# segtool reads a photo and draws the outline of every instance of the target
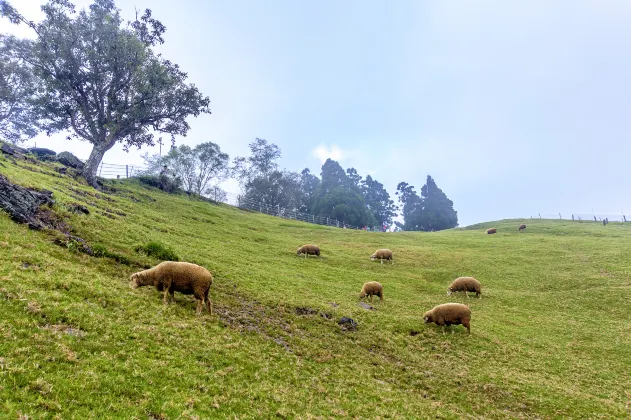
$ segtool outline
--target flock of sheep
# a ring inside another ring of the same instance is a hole
[[[166,305],[170,300],[175,301],[174,291],[184,294],[193,294],[197,302],[196,314],[200,314],[205,306],[212,315],[212,304],[208,294],[213,281],[213,275],[206,269],[194,263],[165,261],[152,268],[131,274],[129,285],[133,288],[144,286],[154,286],[159,291],[163,293],[163,301]],[[423,314],[424,323],[434,323],[440,326],[463,325],[470,335],[470,328],[471,310],[467,305],[456,303],[444,303],[436,306]],[[475,293],[481,299],[481,283],[473,277],[459,277],[452,282],[446,294],[450,295],[455,292],[463,291],[467,297],[469,292]],[[370,297],[371,303],[374,295],[383,300],[383,286],[378,282],[372,281],[364,284],[359,295],[360,299]],[[393,252],[388,249],[379,249],[371,255],[370,260],[390,261],[393,265]],[[297,256],[304,254],[305,258],[311,255],[320,256],[320,248],[312,244],[305,244],[297,249]],[[487,235],[497,233],[497,228],[491,228],[486,231]],[[523,224],[519,226],[519,232],[527,226]]]

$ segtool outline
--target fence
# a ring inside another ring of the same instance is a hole
[[[350,225],[332,218],[312,215],[282,208],[279,206],[271,206],[267,204],[251,200],[247,200],[242,196],[237,194],[229,193],[222,194],[215,196],[211,193],[207,197],[223,203],[243,209],[251,210],[274,216],[306,222],[321,225],[332,226],[346,229],[380,231],[384,231],[383,227],[371,226],[373,227],[359,227]],[[101,163],[98,174],[99,177],[114,179],[129,178],[140,174],[149,168],[139,165],[121,165],[117,164]]]
[[[536,216],[531,216],[530,219],[554,219],[569,220],[581,222],[585,221],[600,222],[606,221],[607,222],[631,222],[631,217],[628,219],[624,213],[616,214],[610,213],[612,214],[578,213],[574,213],[563,215],[561,213],[549,214],[538,213]]]
[[[139,165],[121,165],[117,164],[101,163],[98,170],[97,175],[100,177],[113,179],[126,178],[139,175],[142,172],[148,169],[147,167]]]

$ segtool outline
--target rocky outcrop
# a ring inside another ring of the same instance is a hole
[[[62,164],[68,167],[76,169],[80,171],[84,169],[85,165],[83,162],[70,152],[65,151],[57,154],[57,161]]]
[[[38,158],[42,160],[54,160],[57,153],[52,150],[44,148],[32,147],[27,150]]]
[[[31,229],[40,229],[46,227],[37,217],[37,213],[41,206],[50,206],[55,203],[52,197],[52,192],[48,191],[37,192],[11,183],[7,178],[0,174],[0,208],[7,212],[12,219],[20,223],[27,223]]]

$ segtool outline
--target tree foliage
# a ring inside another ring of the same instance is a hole
[[[104,154],[118,142],[127,148],[154,144],[154,133],[164,133],[172,135],[186,135],[190,127],[186,120],[188,116],[209,113],[209,99],[203,96],[194,85],[185,83],[187,76],[177,65],[155,53],[152,48],[164,42],[165,26],[153,17],[148,8],[141,17],[125,25],[113,0],[94,0],[87,10],[76,11],[74,5],[67,0],[51,0],[42,7],[45,19],[38,23],[28,21],[5,2],[0,6],[3,15],[11,20],[29,26],[35,34],[35,40],[13,40],[9,46],[15,56],[27,63],[41,88],[33,102],[36,113],[47,133],[70,131],[69,137],[88,141],[94,145],[83,174],[91,185],[96,185],[96,172]]]
[[[348,175],[338,162],[329,159],[322,165],[321,181],[314,193],[314,200],[313,209],[314,213],[320,216],[333,218],[345,223],[357,226],[373,226],[378,222],[368,209],[362,193],[360,184],[361,178],[354,169],[348,171]]]
[[[0,34],[0,138],[18,144],[38,134],[37,119],[33,112],[31,104],[36,91],[35,79],[29,67],[22,58],[16,55],[11,47],[16,41],[15,37]]]
[[[149,174],[160,174],[169,178],[182,186],[186,192],[204,196],[212,184],[216,184],[226,179],[230,174],[229,161],[229,156],[221,151],[220,147],[216,144],[211,142],[197,144],[194,148],[186,145],[171,148],[167,155],[160,157],[156,155],[151,156],[143,155]]]
[[[397,193],[403,209],[404,223],[397,223],[398,226],[404,230],[437,231],[452,228],[458,226],[457,213],[453,208],[453,203],[436,184],[432,177],[428,175],[426,183],[421,190],[421,196],[419,197],[412,186],[404,182],[399,183],[397,187]]]

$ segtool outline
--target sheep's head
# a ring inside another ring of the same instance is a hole
[[[369,258],[373,261],[377,258],[376,254],[374,254]]]
[[[143,277],[142,272],[138,272],[133,274],[130,276],[130,287],[134,289],[143,286],[147,284],[143,281],[144,279],[144,275]]]
[[[302,247],[301,247],[297,249],[297,251],[296,255],[300,255],[302,252]]]
[[[362,290],[359,295],[360,300],[361,299],[365,298],[367,294],[366,293],[364,290]]]
[[[451,287],[449,287],[447,293],[447,295],[451,295],[453,291]]]
[[[424,321],[424,323],[428,323],[432,322],[432,317],[430,313],[430,311],[429,311],[425,313],[423,317]]]

